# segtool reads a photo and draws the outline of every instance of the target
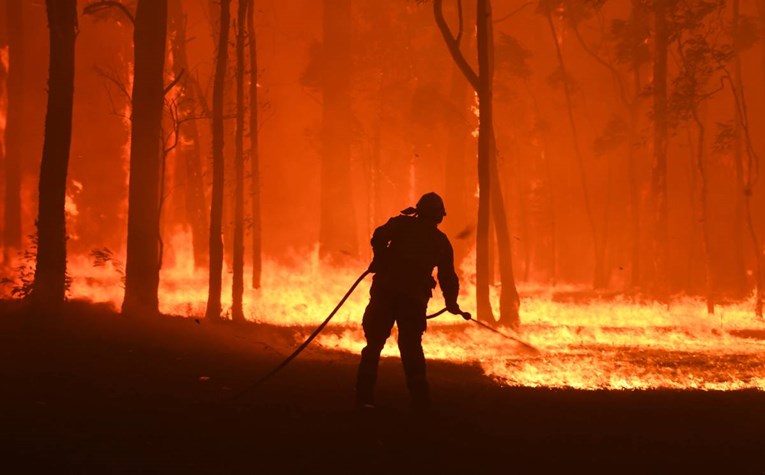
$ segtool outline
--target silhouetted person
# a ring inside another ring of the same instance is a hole
[[[426,328],[426,308],[436,283],[432,276],[433,267],[438,267],[437,277],[449,312],[456,314],[461,312],[457,302],[459,283],[454,267],[452,247],[446,235],[436,228],[446,214],[442,199],[435,193],[427,193],[421,197],[415,208],[409,208],[376,229],[371,240],[374,256],[369,271],[375,273],[370,292],[370,300],[363,317],[363,328],[368,345],[362,350],[358,371],[356,390],[356,402],[359,407],[371,407],[374,401],[374,391],[380,354],[395,322],[398,326],[398,344],[413,407],[417,409],[427,409],[430,403],[425,360],[421,343],[422,335]]]

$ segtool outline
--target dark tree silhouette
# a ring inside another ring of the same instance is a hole
[[[213,88],[212,106],[213,172],[212,193],[210,217],[210,252],[208,298],[205,318],[216,319],[220,318],[221,306],[223,256],[222,226],[224,173],[224,139],[223,106],[225,81],[228,53],[228,40],[230,25],[230,0],[220,0],[220,19],[218,47]]]
[[[261,285],[262,261],[262,245],[260,179],[259,146],[259,130],[258,114],[259,110],[258,97],[258,62],[256,34],[254,23],[255,8],[250,5],[251,12],[248,16],[249,51],[250,59],[250,122],[250,142],[251,200],[252,266],[252,289],[258,289]]]
[[[204,192],[202,157],[199,132],[196,120],[186,120],[179,128],[179,132],[190,142],[189,146],[181,143],[177,149],[177,155],[179,163],[178,171],[185,179],[184,191],[185,195],[185,220],[191,228],[194,260],[195,267],[205,267],[208,263],[208,218]],[[180,77],[189,70],[187,55],[187,18],[184,12],[181,0],[171,0],[169,4],[170,20],[170,27],[173,33],[172,49],[174,74],[176,78]],[[186,81],[182,91],[182,100],[183,115],[187,117],[192,114],[193,105],[201,101],[192,83]]]
[[[617,116],[607,125],[603,135],[599,140],[601,147],[609,148],[618,144],[605,145],[609,142],[626,142],[629,183],[628,192],[631,243],[630,256],[631,267],[629,285],[633,288],[640,283],[640,247],[639,176],[637,168],[637,144],[639,140],[639,115],[641,107],[641,93],[642,87],[641,66],[651,58],[646,41],[648,37],[647,10],[646,4],[639,0],[632,0],[628,19],[619,19],[612,22],[609,35],[615,46],[615,56],[613,60],[602,55],[585,41],[581,34],[579,26],[585,20],[597,14],[602,19],[600,11],[605,2],[601,0],[591,0],[586,2],[569,4],[564,13],[578,42],[586,53],[598,63],[609,71],[613,79],[618,98],[628,119],[624,120]],[[602,214],[602,227],[597,240],[595,278],[596,287],[606,287],[611,273],[606,266],[606,256],[609,239],[609,224],[611,184],[609,179],[607,195]],[[632,80],[632,91],[629,82],[616,64],[625,65]],[[611,161],[609,161],[609,177],[611,169]],[[622,137],[618,137],[625,132],[626,126],[626,134]]]
[[[246,27],[249,5],[249,0],[238,0],[236,46],[236,117],[235,150],[234,221],[233,256],[232,311],[232,320],[239,321],[244,321],[243,303],[244,281],[244,144],[245,110],[244,84],[245,68],[245,42],[247,35]]]
[[[350,173],[351,117],[350,79],[351,71],[351,28],[353,20],[351,12],[351,0],[323,0],[323,42],[322,103],[322,142],[320,179],[321,183],[319,244],[321,257],[333,261],[342,261],[345,257],[357,255],[356,220],[353,210]]]
[[[744,193],[738,193],[735,198],[734,213],[734,227],[735,239],[733,248],[734,254],[732,263],[735,267],[735,285],[739,295],[744,295],[746,291],[746,267],[744,255],[745,215],[745,198]],[[733,79],[738,89],[743,89],[743,67],[740,53],[752,45],[747,43],[743,40],[744,18],[741,14],[739,0],[732,0],[732,8],[731,31],[733,47]],[[743,130],[738,121],[734,120],[735,128],[734,155],[736,176],[738,183],[743,183],[744,172],[743,165],[744,145]],[[738,116],[735,98],[733,102],[734,117]]]
[[[54,308],[64,301],[66,288],[66,230],[65,207],[67,176],[71,139],[74,86],[75,44],[77,25],[77,0],[46,0],[49,29],[50,52],[49,61],[48,99],[45,125],[45,132],[39,183],[39,207],[37,223],[38,241],[34,284],[31,296],[34,305],[45,308]]]
[[[667,181],[667,153],[669,132],[668,115],[668,62],[669,28],[667,23],[668,3],[672,0],[654,0],[654,57],[653,80],[654,154],[652,173],[652,193],[654,201],[653,231],[652,246],[654,277],[654,296],[664,302],[668,297],[668,271],[667,267],[668,255],[668,216]]]
[[[606,275],[605,262],[605,245],[603,236],[598,232],[592,208],[585,164],[585,159],[581,149],[578,128],[574,113],[570,79],[564,59],[556,28],[554,23],[553,14],[561,2],[548,0],[541,2],[539,7],[541,12],[545,17],[554,43],[562,86],[566,103],[567,116],[572,136],[574,152],[576,158],[586,217],[592,238],[595,260],[593,284],[593,288],[604,288],[608,284]]]
[[[489,296],[489,274],[490,218],[493,213],[498,249],[502,284],[500,296],[500,324],[517,327],[520,323],[519,314],[520,301],[514,281],[510,240],[496,161],[496,148],[493,119],[493,33],[490,0],[477,0],[476,21],[478,61],[478,73],[471,67],[460,49],[460,44],[464,30],[461,0],[458,0],[459,29],[457,34],[453,35],[443,15],[443,0],[434,0],[434,17],[452,57],[478,95],[479,106],[478,167],[478,182],[479,188],[476,251],[476,291],[478,319],[494,323],[494,319]]]
[[[3,260],[7,265],[22,246],[21,203],[21,171],[24,152],[23,133],[23,120],[25,96],[24,90],[25,80],[24,75],[25,47],[22,10],[23,3],[19,1],[6,1],[9,56],[7,86],[8,103],[7,116],[7,124],[5,132],[5,145],[6,151],[4,168],[5,174],[4,216],[3,237]]]
[[[459,67],[455,64],[452,69],[449,96],[453,102],[454,111],[452,115],[453,119],[447,122],[449,133],[445,169],[445,194],[444,199],[448,206],[449,219],[442,224],[444,228],[451,237],[465,231],[467,223],[472,221],[474,201],[467,168],[472,165],[468,160],[468,149],[471,137],[464,115],[468,112],[473,99],[474,92],[470,84],[466,84],[465,78]],[[470,251],[469,246],[470,240],[466,239],[452,240],[455,264],[461,262]],[[461,49],[465,51],[473,48],[473,35],[465,35],[462,39]],[[475,24],[474,11],[469,9],[464,14],[466,24]]]
[[[132,97],[130,170],[128,207],[128,230],[125,281],[125,295],[121,312],[126,315],[146,315],[159,314],[158,295],[160,260],[159,210],[160,206],[161,127],[165,89],[163,79],[167,25],[167,0],[139,0],[136,8],[134,33],[135,69]]]
[[[627,136],[628,158],[628,175],[630,226],[629,230],[630,240],[630,275],[629,286],[634,289],[642,284],[641,233],[640,194],[637,146],[639,139],[639,129],[643,81],[641,74],[642,67],[650,58],[650,52],[647,43],[649,33],[648,12],[644,3],[639,0],[632,0],[630,15],[626,20],[614,21],[612,25],[611,32],[615,40],[616,56],[616,61],[629,69],[632,85],[632,95],[627,100],[629,115]],[[627,90],[627,81],[623,81],[623,91]]]
[[[703,24],[704,17],[713,12],[684,7],[680,13],[685,18],[686,27],[675,32],[680,69],[672,84],[672,89],[668,104],[671,117],[691,121],[695,124],[697,132],[694,161],[700,179],[699,200],[697,212],[702,231],[701,241],[704,260],[706,301],[708,314],[714,314],[715,307],[712,262],[711,225],[709,214],[709,165],[707,157],[707,132],[705,122],[702,117],[701,104],[722,89],[720,87],[710,88],[707,83],[718,81],[711,81],[713,74],[720,71],[716,61],[727,61],[722,57],[730,57],[730,48],[723,50],[710,42],[709,37],[714,30]]]
[[[752,197],[755,186],[759,180],[760,161],[752,142],[750,126],[750,120],[742,76],[740,55],[742,28],[738,0],[734,0],[733,7],[734,22],[733,20],[735,66],[736,70],[735,75],[724,68],[726,79],[730,85],[736,111],[735,120],[738,131],[738,142],[742,143],[745,153],[736,153],[736,166],[743,196],[743,212],[746,219],[746,225],[754,255],[755,313],[758,317],[763,318],[763,302],[765,298],[765,250],[763,250],[752,213]],[[765,28],[765,0],[758,0],[758,8],[761,18],[761,26]]]

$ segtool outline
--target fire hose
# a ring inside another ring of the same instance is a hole
[[[359,276],[328,316],[311,334],[302,344],[278,365],[254,383],[241,391],[236,398],[240,397],[244,394],[253,390],[260,386],[284,368],[302,352],[323,330],[344,304],[357,287],[371,271],[366,270]],[[506,334],[480,321],[473,319],[471,314],[467,312],[461,312],[459,315],[465,319],[474,322],[482,328],[486,329],[507,339],[515,342],[535,352],[540,352],[535,347],[515,337]],[[426,316],[426,319],[433,319],[448,311],[444,308],[433,314]]]

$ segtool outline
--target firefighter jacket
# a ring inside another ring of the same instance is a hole
[[[387,223],[376,229],[371,240],[374,256],[370,270],[376,273],[372,286],[384,291],[392,291],[430,298],[436,283],[432,276],[434,268],[437,268],[437,277],[447,306],[456,305],[459,291],[459,281],[454,268],[453,249],[446,235],[438,229],[435,222],[421,218],[402,215],[390,219]]]

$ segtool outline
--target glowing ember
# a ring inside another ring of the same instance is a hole
[[[709,317],[703,302],[692,299],[676,301],[670,306],[636,304],[625,300],[566,303],[555,302],[551,295],[524,298],[521,314],[524,331],[520,337],[542,351],[533,355],[521,346],[448,314],[430,322],[424,343],[427,356],[432,359],[479,364],[486,374],[505,384],[516,386],[571,387],[581,389],[628,389],[661,388],[719,390],[754,388],[765,391],[765,324],[751,317],[751,303],[720,307],[716,317]],[[316,252],[300,266],[288,266],[269,261],[265,262],[263,288],[260,292],[249,291],[245,296],[245,312],[251,320],[272,325],[305,327],[306,331],[321,322],[365,266],[361,261],[356,267],[334,269],[331,273],[321,271]],[[178,233],[172,240],[176,265],[162,269],[161,308],[166,314],[202,315],[206,306],[206,273],[193,270],[189,235]],[[88,259],[76,258],[70,261],[74,278],[71,297],[112,303],[117,307],[121,301],[120,264],[112,261],[106,266],[94,268]],[[341,310],[318,342],[328,349],[359,353],[364,344],[360,321],[367,300],[368,278]],[[463,282],[462,307],[472,312],[473,286]],[[398,356],[395,341],[391,338],[383,355]],[[441,309],[441,299],[439,295],[431,303],[431,312]],[[224,295],[224,308],[230,305],[230,295]]]

